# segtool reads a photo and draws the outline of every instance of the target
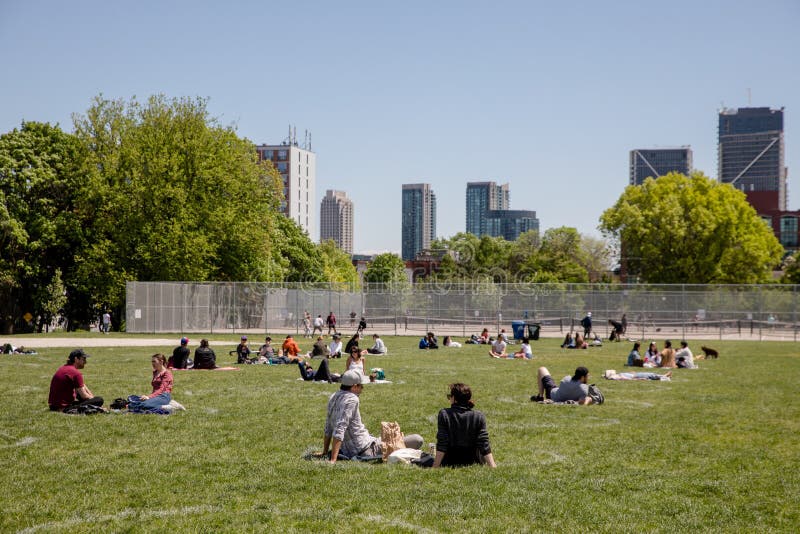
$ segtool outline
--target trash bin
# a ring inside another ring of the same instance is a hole
[[[531,340],[538,340],[540,336],[540,332],[541,324],[539,323],[528,323],[524,325],[527,330],[527,337]]]
[[[512,325],[513,335],[514,339],[522,339],[525,335],[525,327],[526,325],[524,321],[512,321]]]

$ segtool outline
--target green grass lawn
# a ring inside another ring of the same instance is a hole
[[[391,355],[367,358],[368,367],[382,367],[393,384],[365,386],[361,399],[362,418],[372,433],[378,433],[380,421],[398,420],[403,430],[435,442],[436,412],[446,405],[446,385],[457,380],[471,384],[477,407],[486,414],[497,469],[426,470],[408,466],[310,462],[300,458],[308,449],[321,449],[326,401],[338,386],[299,382],[297,366],[245,366],[233,372],[176,372],[174,395],[188,410],[171,416],[120,415],[70,416],[48,412],[46,402],[50,378],[71,349],[43,349],[38,356],[0,356],[0,460],[2,483],[0,531],[71,532],[247,531],[252,532],[352,531],[395,532],[796,532],[800,520],[800,359],[797,346],[787,342],[708,342],[722,353],[719,360],[699,361],[699,370],[676,370],[672,382],[611,382],[600,378],[606,368],[621,370],[631,343],[618,343],[583,351],[562,350],[553,338],[533,343],[534,361],[491,360],[484,345],[425,352],[416,349],[417,338],[386,338]],[[116,397],[149,392],[150,354],[172,348],[95,348],[84,372],[88,386],[108,403]],[[557,380],[584,364],[607,397],[602,406],[549,406],[530,402],[539,365],[546,365]],[[215,348],[221,364],[234,362],[225,349]],[[342,372],[345,360],[332,360],[333,371]]]

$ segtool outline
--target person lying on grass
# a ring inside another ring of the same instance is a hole
[[[649,372],[628,372],[618,373],[614,370],[606,370],[603,377],[609,380],[660,380],[667,381],[671,380],[672,372],[670,371],[662,375],[657,373]]]
[[[490,445],[485,416],[482,412],[473,409],[475,404],[471,399],[471,390],[468,385],[461,383],[449,384],[447,397],[452,405],[439,411],[437,423],[436,454],[432,467],[451,467],[484,464],[492,467],[496,467]]]
[[[358,456],[374,457],[382,455],[382,447],[380,438],[371,436],[362,422],[360,411],[360,395],[363,390],[363,384],[370,380],[356,370],[348,370],[340,378],[340,390],[331,395],[328,402],[326,419],[324,428],[323,457],[330,451],[330,463],[336,463],[340,452],[350,458]],[[414,434],[403,437],[406,448],[421,449],[424,440],[419,434]]]
[[[592,403],[592,399],[589,395],[588,378],[589,372],[586,367],[581,366],[577,367],[573,376],[565,376],[557,388],[555,382],[546,367],[540,367],[537,372],[537,379],[538,393],[530,398],[533,401],[538,401],[551,400],[554,402],[574,401],[582,405],[587,405]]]

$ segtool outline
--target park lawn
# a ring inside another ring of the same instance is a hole
[[[46,402],[50,378],[71,348],[44,349],[36,356],[1,356],[0,462],[3,468],[0,531],[55,532],[367,531],[378,532],[753,532],[795,532],[800,520],[800,404],[797,400],[800,368],[797,346],[788,342],[708,341],[721,352],[720,360],[700,361],[698,370],[676,370],[672,382],[611,382],[600,378],[604,369],[621,369],[631,345],[625,341],[583,351],[561,350],[556,339],[533,342],[534,361],[490,359],[485,345],[419,352],[416,338],[385,337],[391,355],[367,357],[367,367],[382,367],[393,384],[365,386],[360,413],[371,432],[378,433],[380,421],[397,420],[406,433],[421,433],[427,441],[435,441],[437,411],[446,405],[446,385],[459,380],[472,386],[477,408],[485,412],[498,469],[425,470],[408,466],[328,463],[300,459],[305,451],[321,449],[326,399],[339,386],[299,382],[297,366],[244,366],[232,372],[176,371],[174,397],[188,409],[171,416],[122,415],[72,416],[48,412]],[[173,347],[95,348],[84,371],[88,386],[109,403],[116,397],[149,392],[150,355]],[[557,380],[584,364],[607,398],[605,405],[586,407],[532,404],[537,366],[546,365]],[[233,362],[226,349],[215,347],[220,364]],[[332,370],[342,372],[345,360],[332,360]],[[301,348],[310,349],[310,342],[300,338]],[[699,353],[700,341],[690,344]]]

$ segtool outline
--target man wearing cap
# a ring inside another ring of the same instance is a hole
[[[95,397],[84,382],[83,376],[80,370],[84,368],[88,355],[81,349],[75,349],[69,355],[67,362],[57,370],[51,380],[48,403],[51,411],[64,411],[69,408],[77,406],[89,406],[102,407],[104,400],[100,397]]]
[[[180,345],[173,350],[172,359],[172,367],[176,369],[186,369],[189,356],[190,356],[190,351],[188,348],[189,339],[183,336],[180,340]]]
[[[558,387],[546,367],[540,367],[538,370],[538,379],[537,381],[538,391],[537,395],[531,397],[531,401],[541,401],[550,399],[554,402],[576,401],[578,404],[587,405],[593,402],[589,394],[588,380],[589,372],[586,367],[578,366],[572,378],[568,375],[564,377]]]
[[[331,451],[330,462],[335,464],[340,452],[344,455],[351,458],[358,456],[380,456],[382,452],[381,439],[371,436],[363,424],[360,415],[360,401],[359,397],[363,389],[363,384],[370,380],[357,371],[348,369],[340,378],[341,387],[329,399],[327,407],[327,415],[324,430],[323,456]],[[404,437],[405,446],[409,448],[420,449],[424,441],[421,436],[415,434]]]
[[[240,364],[247,363],[251,354],[251,350],[248,345],[248,339],[246,335],[242,335],[239,343],[236,348],[237,358],[237,363]]]

